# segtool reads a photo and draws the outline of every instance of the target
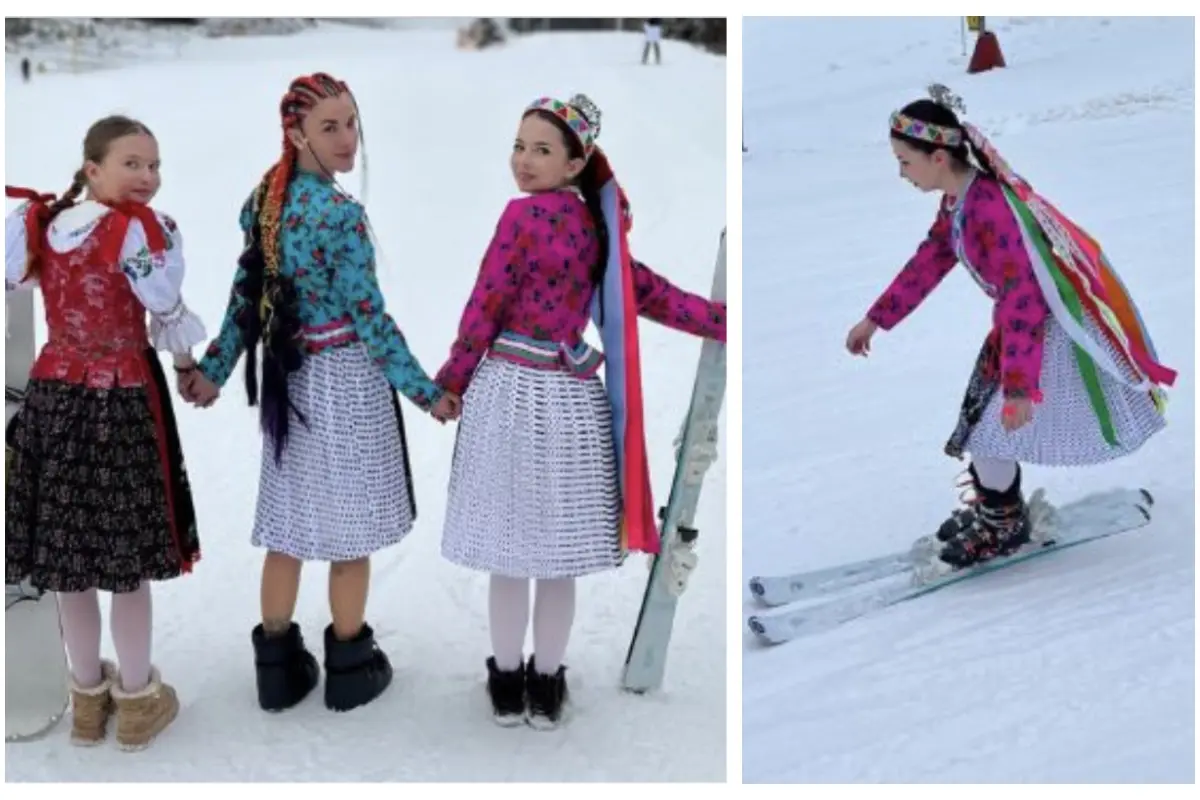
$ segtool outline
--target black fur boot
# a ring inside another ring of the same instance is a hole
[[[259,705],[264,710],[274,712],[286,710],[298,704],[315,688],[319,678],[318,660],[306,649],[298,624],[292,622],[287,630],[281,634],[268,636],[261,623],[252,630],[252,639],[255,655],[256,679]]]
[[[342,641],[335,636],[332,624],[327,627],[324,634],[326,679],[325,684],[325,705],[333,711],[348,711],[371,702],[384,692],[393,680],[393,668],[388,658],[376,644],[372,627],[365,622],[358,635],[350,640]]]
[[[564,706],[568,698],[568,690],[565,678],[566,667],[561,665],[553,675],[544,675],[536,669],[535,658],[531,657],[526,668],[526,689],[528,700],[528,723],[534,728],[548,730],[558,727],[561,721]]]
[[[513,670],[505,671],[499,669],[494,656],[487,658],[486,664],[488,673],[487,686],[493,709],[494,721],[505,728],[521,724],[525,721],[526,703],[526,682],[525,665],[521,664]]]

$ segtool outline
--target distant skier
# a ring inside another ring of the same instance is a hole
[[[28,83],[31,78],[31,63],[29,57],[23,57],[21,61],[21,71],[24,82]]]
[[[49,339],[34,363],[22,409],[14,420],[5,500],[6,584],[25,582],[57,594],[64,645],[70,662],[74,745],[96,745],[104,739],[115,705],[115,737],[122,750],[142,749],[175,718],[180,708],[176,693],[152,664],[152,581],[167,581],[190,571],[201,555],[195,513],[167,382],[157,352],[172,352],[177,372],[195,368],[190,349],[207,335],[201,321],[184,303],[179,290],[185,271],[181,233],[172,218],[147,206],[160,187],[159,150],[151,131],[135,120],[114,115],[94,123],[83,139],[83,162],[61,199],[7,186],[6,196],[28,201],[6,217],[6,291],[39,287],[44,298]],[[97,591],[111,592],[111,633],[120,668],[101,658],[101,613]]]
[[[962,105],[945,87],[934,86],[930,98],[915,101],[892,115],[890,136],[902,177],[923,192],[940,191],[945,195],[926,239],[890,286],[847,336],[849,352],[866,356],[876,329],[890,330],[915,310],[960,260],[994,304],[994,326],[983,345],[965,394],[957,426],[944,449],[955,458],[970,454],[969,481],[976,497],[943,524],[941,560],[957,569],[1013,551],[1029,541],[1031,531],[1021,487],[1020,462],[1068,467],[1094,464],[1129,455],[1163,427],[1164,386],[1173,385],[1176,373],[1160,364],[1133,303],[1096,243],[1012,171],[977,127],[960,122],[954,110]]]
[[[493,655],[486,659],[489,691],[498,723],[555,727],[567,694],[563,661],[574,618],[576,578],[618,567],[628,550],[656,551],[657,535],[646,470],[636,320],[639,315],[692,335],[726,341],[726,305],[684,292],[629,255],[627,238],[633,215],[605,154],[595,144],[601,128],[599,108],[578,94],[566,102],[545,96],[523,110],[510,165],[521,197],[507,203],[484,256],[449,356],[435,381],[463,398],[462,416],[453,459],[441,552],[451,562],[490,574],[489,609]],[[604,355],[583,339],[597,299]],[[527,664],[522,657],[530,615],[530,580],[538,581],[533,608],[533,653]],[[605,207],[622,210],[617,220],[605,215]],[[606,381],[596,375],[607,358]]]
[[[645,41],[641,61],[643,65],[647,64],[652,49],[656,65],[661,65],[661,52],[660,45],[662,37],[662,18],[650,18],[645,21],[644,26]]]

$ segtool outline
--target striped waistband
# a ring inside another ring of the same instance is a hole
[[[308,352],[313,353],[330,348],[348,344],[358,340],[356,331],[349,317],[345,317],[320,325],[304,325],[301,329],[301,337]]]
[[[604,356],[600,351],[584,341],[573,347],[563,343],[537,339],[508,331],[503,331],[492,344],[490,350],[490,355],[539,369],[562,369],[580,378],[589,378],[597,373],[604,361]]]

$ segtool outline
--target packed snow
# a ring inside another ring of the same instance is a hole
[[[933,220],[938,197],[920,195],[901,179],[887,140],[887,115],[940,81],[964,97],[967,110],[1017,172],[1100,241],[1140,308],[1161,358],[1181,375],[1169,399],[1168,428],[1130,459],[1075,471],[1027,467],[1026,492],[1042,485],[1053,503],[1109,488],[1144,486],[1155,496],[1154,519],[1146,528],[977,578],[824,633],[775,647],[762,647],[743,625],[743,773],[745,782],[1194,782],[1194,419],[1195,255],[1194,22],[1189,18],[989,18],[1009,67],[968,76],[958,18],[744,20],[744,236],[743,617],[758,610],[744,584],[752,576],[810,569],[897,551],[936,528],[958,501],[953,479],[966,465],[943,455],[977,351],[990,323],[990,303],[960,267],[894,332],[876,334],[870,359],[852,358],[844,348],[846,334],[910,256]]]
[[[725,60],[684,44],[665,42],[663,67],[641,67],[638,34],[533,35],[481,53],[455,51],[453,30],[379,31],[323,24],[295,36],[186,41],[170,58],[88,74],[45,74],[24,85],[11,58],[6,69],[6,182],[62,192],[77,167],[84,131],[94,119],[117,111],[142,118],[160,139],[165,183],[154,204],[180,221],[189,267],[185,296],[216,335],[241,243],[236,216],[245,197],[279,153],[278,101],[293,76],[328,69],[349,82],[363,111],[368,185],[360,168],[343,185],[365,200],[383,255],[379,270],[387,301],[414,351],[431,374],[445,358],[498,215],[515,191],[507,161],[523,105],[540,95],[587,92],[604,110],[602,144],[634,204],[632,245],[637,256],[683,287],[707,296],[725,214]],[[407,541],[375,557],[368,616],[398,672],[392,688],[374,704],[341,716],[324,710],[319,690],[294,711],[272,717],[256,707],[250,629],[258,621],[260,553],[249,545],[260,450],[256,411],[247,407],[240,366],[215,407],[203,411],[178,403],[182,438],[197,502],[204,557],[194,575],[155,587],[155,662],[182,697],[182,714],[146,755],[123,755],[110,746],[89,750],[69,747],[67,719],[45,741],[5,746],[8,781],[382,780],[387,781],[721,781],[726,775],[726,614],[724,458],[709,470],[698,514],[700,564],[681,600],[662,691],[640,697],[619,690],[621,671],[648,574],[645,557],[633,556],[620,571],[581,581],[576,622],[567,657],[574,706],[569,724],[553,733],[493,725],[484,688],[484,660],[489,653],[486,578],[443,561],[439,544],[454,433],[405,404],[420,518]],[[674,468],[673,445],[689,401],[700,341],[644,321],[641,332],[650,457],[656,503],[665,504]],[[327,622],[326,569],[318,565],[306,569],[297,618],[320,658],[320,632]]]

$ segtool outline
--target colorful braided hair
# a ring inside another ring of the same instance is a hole
[[[276,463],[281,460],[290,425],[290,412],[295,412],[302,424],[307,424],[303,416],[289,399],[288,376],[299,370],[303,362],[303,342],[297,295],[292,281],[281,274],[280,222],[288,187],[294,174],[299,152],[288,134],[289,129],[300,126],[304,118],[318,102],[350,92],[346,84],[325,73],[316,73],[294,79],[279,104],[283,137],[281,158],[268,169],[248,201],[252,222],[239,263],[246,273],[244,289],[247,305],[238,322],[247,354],[246,383],[250,406],[258,403],[256,349],[260,341],[263,347],[261,418],[262,430],[274,440]]]

